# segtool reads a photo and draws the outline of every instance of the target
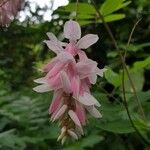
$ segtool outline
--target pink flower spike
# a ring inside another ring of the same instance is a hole
[[[81,29],[78,23],[75,21],[69,20],[71,21],[67,21],[64,26],[64,34],[65,38],[69,39],[71,41],[77,41],[75,40],[80,39],[81,35]]]
[[[88,34],[86,35],[80,39],[77,43],[77,47],[80,49],[86,49],[98,41],[98,39],[99,39],[97,35],[93,34]]]
[[[68,113],[71,119],[72,119],[74,123],[80,127],[81,127],[81,124],[75,112],[71,110],[70,109]]]

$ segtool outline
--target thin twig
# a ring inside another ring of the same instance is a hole
[[[128,41],[126,45],[124,56],[124,63],[125,61],[126,55],[128,47],[130,43],[134,32],[136,27],[142,19],[141,18],[139,19],[138,20],[134,25],[129,36]]]
[[[94,1],[95,0],[91,0],[92,4],[96,11],[99,18],[100,19],[101,19],[104,25],[104,26],[106,29],[112,41],[112,43],[118,52],[122,63],[123,68],[125,68],[125,70],[129,79],[131,85],[135,96],[138,104],[139,106],[140,113],[144,120],[145,120],[145,115],[141,104],[136,92],[136,90],[133,82],[127,67],[124,61],[124,57],[122,55],[115,39],[108,25],[105,21],[104,18],[98,9]]]
[[[79,0],[76,0],[76,22],[78,19],[79,7]]]
[[[142,139],[145,144],[150,145],[150,142],[143,137],[143,136],[137,128],[134,123],[130,114],[128,107],[128,105],[125,92],[125,88],[124,77],[124,72],[125,74],[124,70],[125,71],[123,67],[122,81],[123,98],[125,100],[123,101],[125,108],[127,112],[127,114],[129,118],[131,124],[134,129],[139,137]]]

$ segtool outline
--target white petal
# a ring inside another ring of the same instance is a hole
[[[55,35],[53,33],[49,32],[48,31],[47,35],[51,41],[56,42],[60,45],[62,46],[66,46],[67,44],[67,43],[59,41]]]
[[[89,79],[91,84],[95,84],[97,79],[97,75],[95,74],[91,74],[93,75],[89,76]]]
[[[100,112],[93,106],[89,107],[86,107],[86,108],[90,114],[96,118],[101,118],[102,116]]]
[[[58,119],[64,114],[67,109],[67,105],[63,105],[54,117],[52,121],[52,122]]]
[[[64,50],[61,45],[57,42],[48,40],[45,40],[44,43],[46,43],[49,49],[50,49],[57,54]]]
[[[83,96],[79,96],[79,99],[77,99],[79,102],[87,106],[95,105],[99,107],[100,107],[100,105],[98,101],[90,94],[86,92],[85,92]]]
[[[34,82],[37,83],[46,83],[46,81],[45,77],[43,77],[41,78],[35,79]]]
[[[102,77],[103,77],[104,72],[107,70],[106,68],[102,69],[97,68],[97,74]]]
[[[50,91],[54,90],[50,87],[51,86],[47,84],[44,84],[37,86],[32,89],[35,91],[41,93]]]
[[[67,138],[65,135],[62,139],[61,144],[63,145],[65,142]]]
[[[78,137],[75,132],[71,131],[72,130],[67,130],[68,134],[72,137],[77,140],[78,138]]]
[[[71,110],[70,109],[68,113],[71,119],[72,119],[74,123],[80,127],[81,127],[81,124],[75,112]]]
[[[50,32],[47,33],[48,38],[52,41],[55,41],[56,43],[57,39],[56,36],[52,33]]]
[[[62,71],[60,74],[61,81],[63,89],[66,93],[71,93],[71,84],[69,79],[66,73],[67,72]]]
[[[61,129],[61,133],[58,138],[57,141],[61,140],[65,135],[66,133],[66,126],[65,126]]]
[[[86,49],[98,41],[98,39],[99,39],[97,35],[93,34],[87,34],[87,35],[81,38],[77,43],[77,47],[81,49]]]
[[[72,40],[75,40],[80,39],[81,35],[81,29],[78,23],[74,21],[70,20],[71,21],[67,21],[64,26],[64,34],[65,38]]]

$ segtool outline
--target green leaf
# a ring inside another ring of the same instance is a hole
[[[80,14],[87,14],[85,15],[90,14],[95,14],[96,12],[92,5],[91,5],[88,3],[79,3],[78,8],[79,15]],[[76,9],[76,3],[70,3],[66,6],[60,7],[56,10],[59,11],[73,12],[74,11],[75,13]]]
[[[99,120],[96,120],[95,123],[96,127],[100,128],[100,129],[115,133],[121,133],[119,134],[128,133],[134,132],[134,130],[129,120],[126,112],[125,109],[122,104],[120,104],[117,102],[110,102],[106,96],[105,94],[98,93],[94,93],[95,97],[98,99],[101,104],[101,106],[100,110],[102,114],[103,117]]]
[[[144,60],[142,61],[138,61],[133,64],[132,72],[133,70],[135,72],[143,69],[150,66],[150,56],[148,57]]]
[[[108,69],[105,73],[105,77],[107,81],[116,87],[119,87],[121,84],[121,76],[120,75],[109,68]]]
[[[104,19],[106,22],[110,22],[119,20],[125,18],[125,15],[123,14],[110,14],[112,15],[105,16]]]
[[[93,146],[103,140],[103,137],[99,135],[94,134],[86,136],[78,141],[75,142],[71,145],[63,149],[64,150],[85,150],[86,147],[92,148]]]
[[[134,84],[136,91],[141,91],[143,87],[145,79],[144,81],[144,78],[143,71],[133,72],[130,71],[130,76]],[[125,87],[126,91],[133,92],[133,90],[130,82],[126,74],[125,83]]]
[[[116,11],[122,8],[128,6],[126,5],[130,4],[130,1],[124,3],[123,4],[124,0],[106,0],[102,5],[100,9],[100,13],[101,12],[103,16],[105,16],[114,12],[115,11]]]

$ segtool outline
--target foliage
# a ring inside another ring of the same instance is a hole
[[[9,27],[0,29],[0,86],[0,149],[5,150],[26,150],[30,149],[35,150],[59,149],[68,150],[96,150],[100,148],[110,150],[132,150],[136,149],[147,150],[150,148],[143,143],[133,127],[130,121],[123,103],[122,80],[122,68],[118,53],[114,48],[104,27],[93,6],[85,0],[79,1],[78,16],[78,20],[82,27],[83,35],[87,33],[94,33],[98,34],[100,38],[99,42],[86,51],[89,57],[98,62],[100,68],[107,65],[107,70],[103,79],[99,77],[97,85],[93,87],[92,92],[101,104],[100,110],[103,116],[101,119],[94,119],[88,115],[89,120],[85,129],[86,133],[79,141],[69,141],[62,147],[56,140],[58,133],[58,125],[51,124],[49,120],[48,108],[52,97],[52,93],[42,94],[37,94],[32,91],[34,78],[38,78],[40,74],[38,70],[46,59],[50,59],[54,54],[49,52],[47,47],[41,42],[46,39],[46,32],[53,32],[57,35],[59,39],[63,40],[62,33],[62,26],[65,21],[70,18],[75,18],[76,5],[75,0],[71,0],[67,6],[60,7],[53,12],[51,22],[44,21],[40,15],[40,8],[37,8],[36,13],[32,12],[30,17],[27,17],[25,21],[21,23],[16,19]],[[146,141],[150,141],[150,92],[149,88],[150,84],[149,73],[150,73],[149,38],[149,18],[150,1],[132,0],[134,1],[120,0],[102,0],[104,1],[95,0],[98,9],[104,16],[105,21],[109,24],[114,34],[122,54],[124,53],[129,35],[133,26],[140,16],[142,20],[136,28],[129,46],[127,49],[126,62],[128,68],[139,98],[145,113],[146,121],[144,121],[139,112],[139,107],[126,73],[125,76],[125,89],[129,111],[131,115],[134,124]],[[24,9],[30,9],[27,2]],[[36,21],[32,20],[36,16]]]

